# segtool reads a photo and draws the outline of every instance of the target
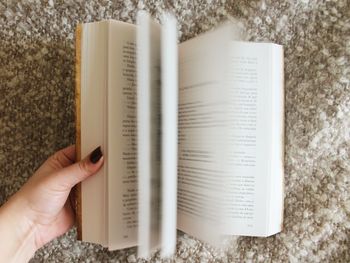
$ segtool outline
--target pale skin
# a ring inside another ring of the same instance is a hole
[[[20,190],[9,199],[4,205],[0,207],[0,262],[28,262],[37,250],[52,240],[68,231],[74,224],[75,220],[74,211],[71,204],[70,195],[71,189],[78,183],[84,180],[98,171],[103,164],[103,156],[94,163],[90,160],[89,155],[80,162],[75,163],[75,146],[70,146],[57,152],[46,160],[41,166]]]

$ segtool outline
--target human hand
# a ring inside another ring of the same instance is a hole
[[[63,234],[71,228],[74,224],[75,218],[71,200],[69,196],[72,187],[98,171],[103,163],[103,157],[100,147],[96,148],[88,157],[75,164],[75,146],[70,146],[57,152],[45,161],[41,166],[20,190],[14,195],[0,209],[0,262],[12,262],[27,261],[34,255],[35,251],[53,239]]]

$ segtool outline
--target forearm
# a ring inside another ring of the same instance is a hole
[[[14,195],[9,201],[0,208],[0,262],[28,262],[34,254],[36,249],[35,242],[35,226],[26,216],[26,200]]]

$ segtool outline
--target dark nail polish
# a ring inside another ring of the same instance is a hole
[[[96,148],[90,155],[90,161],[95,164],[96,163],[99,161],[103,154],[102,153],[101,148],[100,146]]]

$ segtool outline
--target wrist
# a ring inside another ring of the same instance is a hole
[[[6,262],[28,262],[35,252],[37,248],[35,242],[35,231],[36,227],[32,221],[28,219],[27,215],[28,209],[26,200],[21,198],[22,197],[17,194],[0,208],[0,234],[1,254],[4,252],[4,255],[0,255],[2,259],[6,259]]]

